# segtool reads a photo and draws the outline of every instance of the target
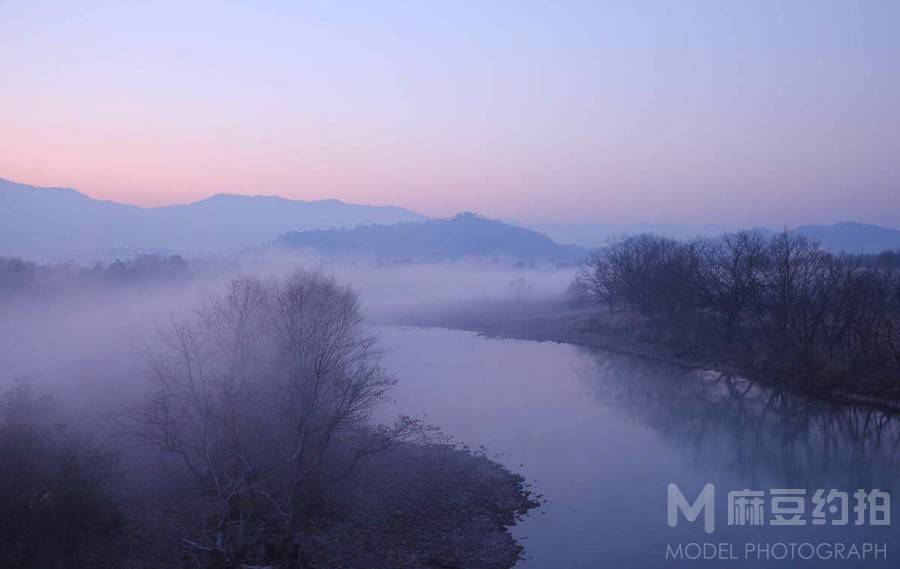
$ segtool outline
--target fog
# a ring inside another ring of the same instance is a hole
[[[238,523],[250,514],[262,544],[286,526],[311,520],[339,529],[324,557],[378,551],[372,566],[390,557],[393,567],[415,558],[401,544],[410,536],[468,534],[453,547],[470,552],[485,544],[494,552],[498,530],[511,556],[499,567],[592,567],[602,558],[623,567],[651,565],[671,538],[701,540],[700,525],[666,532],[660,518],[665,485],[673,480],[690,489],[711,480],[721,487],[880,488],[891,491],[899,420],[891,412],[825,403],[738,376],[672,364],[662,350],[650,359],[579,347],[584,336],[553,338],[553,333],[599,333],[598,339],[630,338],[635,319],[610,321],[623,327],[603,336],[603,328],[584,325],[601,313],[573,298],[571,285],[591,275],[591,264],[580,267],[512,264],[479,259],[434,263],[335,262],[313,254],[264,252],[200,262],[129,262],[115,268],[17,267],[17,277],[0,282],[0,393],[29,378],[38,394],[52,395],[55,406],[21,405],[44,424],[67,424],[80,450],[88,439],[117,452],[119,477],[111,493],[133,527],[173,541],[149,542],[132,557],[169,550],[181,562],[196,553],[199,568],[246,567],[230,560],[241,558],[294,569],[304,566],[271,561],[296,549],[284,543],[273,554],[244,549]],[[295,499],[282,491],[266,508],[285,471],[278,464],[284,433],[277,428],[283,411],[270,395],[292,397],[291,391],[272,391],[271,370],[256,374],[256,364],[284,365],[265,350],[241,383],[244,347],[241,335],[220,335],[245,317],[270,333],[299,333],[289,359],[315,354],[314,367],[332,356],[333,336],[342,334],[341,314],[359,315],[362,330],[342,345],[365,364],[363,399],[378,406],[359,414],[365,435],[349,427],[325,471],[330,477],[342,458],[380,448],[381,441],[397,441],[393,463],[380,451],[342,489],[344,501],[330,502],[324,515],[304,503],[299,521],[280,510]],[[168,436],[168,428],[185,429],[208,409],[207,395],[229,412],[222,415],[242,444],[231,447],[215,435],[194,446]],[[547,498],[538,516],[490,518],[479,513],[461,520],[432,512],[468,512],[474,502],[521,513],[535,507],[523,480]],[[215,341],[236,342],[201,363],[215,367],[213,382],[204,383],[204,370],[185,363],[197,355],[192,339],[206,329]],[[353,510],[385,548],[345,544],[345,528],[337,522]],[[215,484],[194,485],[177,452],[207,459]],[[283,320],[295,302],[294,287],[314,306],[314,320]],[[205,397],[168,408],[183,380],[200,384]],[[866,526],[853,529],[854,539],[886,539]],[[510,338],[556,340],[543,343],[485,338],[464,329]],[[378,537],[379,523],[393,532],[404,526],[404,539]],[[248,310],[256,293],[268,295],[263,312]],[[355,291],[359,312],[345,302],[343,284]],[[0,401],[0,435],[8,437],[5,414],[6,399]],[[81,464],[94,464],[100,451],[87,447]],[[526,558],[517,560],[516,537],[526,544]],[[447,526],[425,527],[432,520],[447,518]],[[438,454],[442,448],[453,448],[453,460]],[[170,569],[186,566],[176,563],[148,565]],[[411,510],[402,491],[416,496]],[[822,535],[844,539],[833,527]],[[487,520],[489,527],[471,525],[471,519]],[[134,417],[145,431],[135,438]],[[449,441],[462,446],[421,445]],[[390,515],[378,519],[367,507]],[[76,511],[69,506],[57,519]],[[16,475],[26,469],[13,462]]]
[[[467,525],[468,539],[485,546],[500,538],[510,565],[519,549],[507,529],[514,513],[534,507],[521,481],[499,465],[456,448],[438,445],[449,437],[423,420],[421,410],[390,405],[396,377],[381,358],[401,348],[383,341],[380,324],[407,319],[422,310],[481,300],[522,300],[557,297],[573,277],[573,270],[473,260],[439,263],[335,263],[311,254],[275,254],[270,251],[187,263],[179,258],[142,258],[91,267],[42,265],[0,258],[0,396],[0,505],[18,520],[0,534],[14,546],[0,548],[0,565],[12,567],[82,567],[91,559],[122,567],[181,567],[186,558],[203,567],[242,567],[245,560],[292,568],[300,546],[292,539],[272,547],[278,535],[298,536],[297,525],[312,519],[333,520],[331,513],[316,513],[321,500],[348,500],[339,514],[368,519],[384,508],[403,509],[403,497],[390,497],[396,475],[379,483],[379,472],[402,470],[410,488],[420,487],[423,478],[446,477],[442,494],[414,491],[413,500],[455,511],[473,504],[469,486],[473,480],[490,480],[478,502],[508,504],[485,518],[486,527]],[[346,549],[336,539],[326,555],[329,561],[342,551],[356,558],[373,549],[363,545]],[[30,496],[62,496],[48,502],[60,511],[46,515],[33,508]],[[55,531],[64,531],[71,545],[44,547]],[[80,516],[89,520],[82,533],[59,529]],[[378,559],[409,556],[400,543]],[[18,528],[35,523],[48,529],[21,534]],[[136,546],[128,541],[146,533],[151,541]],[[62,505],[63,493],[83,500]],[[353,497],[354,488],[379,498]],[[440,524],[430,531],[437,537],[446,533]],[[361,481],[341,483],[348,475],[363,477]]]
[[[480,300],[535,300],[560,296],[574,275],[574,268],[529,268],[478,260],[415,264],[367,264],[333,263],[313,255],[287,255],[251,256],[193,267],[189,277],[98,286],[74,281],[57,282],[52,290],[33,294],[27,290],[0,292],[0,391],[27,377],[44,390],[53,394],[65,409],[86,419],[111,411],[140,395],[145,385],[145,365],[140,350],[157,336],[159,327],[174,318],[192,313],[213,297],[222,293],[230,278],[253,274],[271,280],[298,268],[318,269],[359,292],[367,323],[374,324],[392,323],[426,311],[452,307]]]

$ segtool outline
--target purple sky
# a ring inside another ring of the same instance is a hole
[[[33,184],[72,186],[98,198],[148,205],[191,201],[217,192],[274,194],[307,199],[333,197],[356,202],[402,205],[435,216],[466,210],[530,221],[676,222],[774,226],[853,219],[900,227],[900,1],[526,2],[67,2],[0,0],[0,177]]]

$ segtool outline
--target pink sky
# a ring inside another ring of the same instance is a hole
[[[352,202],[401,205],[434,216],[469,210],[532,221],[674,222],[777,225],[850,219],[900,226],[900,47],[897,3],[757,2],[674,4],[665,2],[551,4],[539,2],[435,5],[370,4],[312,5],[273,2],[256,8],[247,5],[84,2],[63,7],[13,0],[0,7],[0,177],[33,184],[74,187],[94,197],[144,205],[190,202],[218,192],[279,195],[301,199],[338,198]]]

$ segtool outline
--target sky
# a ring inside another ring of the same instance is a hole
[[[434,217],[466,210],[531,222],[684,223],[779,226],[852,219],[900,227],[900,1],[595,1],[311,2],[289,1],[221,2],[0,0],[0,177],[31,184],[73,187],[94,197],[148,206],[189,202],[216,193],[275,194],[298,199],[339,198],[349,202],[400,205]]]

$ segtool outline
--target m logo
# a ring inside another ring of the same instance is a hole
[[[682,513],[688,522],[694,522],[702,512],[704,516],[704,529],[707,534],[713,533],[715,526],[715,509],[714,505],[715,489],[713,483],[706,483],[693,504],[689,504],[687,500],[676,484],[670,482],[667,493],[668,497],[667,520],[669,527],[675,527],[678,523],[678,512]]]

